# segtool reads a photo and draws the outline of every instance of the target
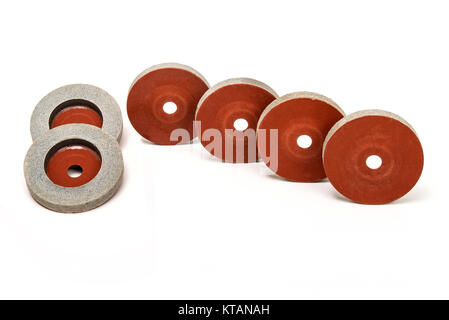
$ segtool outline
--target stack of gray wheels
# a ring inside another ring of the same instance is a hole
[[[40,101],[35,108],[31,118],[31,132],[33,143],[27,153],[24,163],[24,172],[27,185],[33,198],[44,207],[58,212],[69,213],[78,213],[93,209],[103,204],[113,196],[120,186],[124,169],[122,154],[119,144],[122,132],[123,124],[120,108],[114,98],[105,91],[97,87],[83,84],[77,84],[61,87],[51,92]]]

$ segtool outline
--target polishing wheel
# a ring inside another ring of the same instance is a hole
[[[95,86],[84,84],[74,84],[61,87],[51,92],[47,95],[38,103],[33,112],[31,119],[31,134],[34,141],[48,131],[58,126],[75,123],[80,123],[92,125],[101,128],[107,133],[114,137],[119,142],[122,132],[123,122],[120,108],[114,98],[105,91]]]
[[[58,212],[73,213],[87,211],[99,206],[111,198],[120,186],[124,167],[121,151],[118,143],[114,138],[95,126],[84,124],[69,124],[54,128],[43,135],[33,143],[26,156],[24,164],[24,172],[27,185],[33,198],[45,207]]]
[[[331,184],[344,196],[356,202],[364,204],[384,204],[399,199],[410,191],[418,181],[423,168],[424,158],[422,146],[413,128],[404,119],[390,112],[379,110],[365,110],[351,114],[336,123],[327,136],[324,145],[323,157],[325,170]]]
[[[206,92],[199,102],[196,114],[196,131],[199,133],[201,142],[208,152],[220,159],[227,162],[240,163],[245,163],[257,161],[258,157],[257,151],[256,134],[257,123],[262,112],[270,103],[278,97],[274,90],[265,84],[256,80],[245,78],[236,78],[223,81],[214,86]]]
[[[173,63],[167,63],[154,66],[146,70],[139,75],[132,84],[128,95],[127,106],[128,117],[131,123],[138,133],[146,139],[154,143],[164,145],[172,145],[180,143],[176,137],[171,137],[175,130],[184,130],[190,142],[195,137],[193,127],[196,107],[202,95],[206,92],[209,87],[208,83],[200,73],[193,69],[184,65]]]
[[[291,181],[310,182],[321,180],[326,177],[322,161],[322,145],[328,132],[334,124],[344,116],[344,112],[337,104],[327,97],[312,92],[296,92],[281,97],[272,102],[263,112],[259,120],[257,132],[259,153],[262,159],[270,169],[280,176]]]

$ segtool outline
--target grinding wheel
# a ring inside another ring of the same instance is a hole
[[[33,198],[44,207],[55,211],[67,213],[76,213],[91,210],[101,205],[111,198],[119,188],[124,168],[121,151],[118,143],[114,138],[95,126],[83,124],[69,124],[54,128],[37,139],[29,149],[24,162],[24,173],[27,185]],[[74,177],[68,174],[72,168],[79,169],[79,177]]]
[[[268,167],[278,175],[288,180],[300,182],[311,182],[321,180],[326,177],[322,160],[322,148],[324,140],[328,132],[335,123],[344,117],[344,112],[337,104],[327,97],[312,92],[296,92],[281,97],[272,102],[263,112],[259,120],[257,130],[259,154]],[[301,145],[301,138],[309,139],[309,144]]]
[[[399,199],[410,191],[418,181],[423,168],[424,158],[422,146],[413,128],[402,118],[392,113],[380,110],[366,110],[354,113],[344,118],[334,125],[325,140],[323,155],[325,171],[332,185],[344,196],[356,202],[364,204],[384,204]],[[370,158],[377,159],[377,162],[369,163]]]
[[[262,112],[270,103],[278,97],[274,90],[267,85],[256,80],[245,78],[236,78],[223,81],[217,84],[207,91],[201,99],[196,112],[196,131],[199,133],[201,142],[208,152],[220,159],[227,162],[240,163],[245,163],[257,161],[258,157],[257,151],[256,134],[257,123]],[[236,125],[240,121],[245,124],[239,129]]]
[[[33,112],[31,119],[31,134],[34,141],[51,129],[62,125],[74,123],[83,123],[99,127],[119,141],[121,137],[123,124],[121,112],[120,108],[114,98],[105,91],[95,86],[84,84],[74,84],[61,87],[51,92],[47,95],[38,103]]]
[[[146,139],[154,143],[164,145],[171,145],[178,144],[180,141],[171,137],[173,132],[180,129],[185,131],[188,136],[187,140],[190,141],[195,138],[193,127],[195,112],[198,102],[209,87],[208,83],[200,73],[193,69],[184,65],[173,63],[167,63],[154,66],[144,71],[136,78],[131,86],[128,96],[127,105],[128,116],[131,123],[137,132]],[[175,108],[168,111],[165,107],[170,104]]]

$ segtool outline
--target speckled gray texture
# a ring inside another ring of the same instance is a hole
[[[412,126],[405,120],[401,117],[395,114],[388,111],[377,109],[370,109],[366,110],[363,110],[352,113],[339,120],[330,130],[327,135],[323,144],[323,156],[328,142],[331,138],[334,133],[344,125],[349,122],[356,119],[367,116],[381,116],[394,119],[402,123],[411,129],[415,134],[417,136],[416,132]]]
[[[113,196],[120,186],[124,168],[122,154],[118,143],[114,138],[95,126],[83,124],[67,124],[69,125],[60,126],[50,130],[34,142],[28,151],[24,163],[24,173],[27,185],[33,198],[44,207],[56,211],[66,213],[77,213],[87,211],[95,208],[103,204]],[[96,176],[91,181],[81,186],[72,188],[64,187],[55,184],[48,178],[45,168],[45,159],[50,150],[56,145],[64,141],[73,139],[86,141],[96,147],[100,154],[102,161],[100,170]]]
[[[302,99],[300,98],[306,99],[319,100],[324,102],[332,106],[344,116],[346,115],[343,110],[331,99],[323,95],[317,93],[311,92],[304,91],[300,92],[296,92],[290,93],[278,98],[269,104],[262,113],[257,124],[257,128],[259,128],[261,122],[264,117],[274,108],[278,106],[284,102],[295,99]]]
[[[38,103],[33,112],[30,125],[33,141],[37,139],[46,132],[50,130],[50,118],[54,110],[63,103],[72,100],[85,100],[90,102],[96,106],[99,110],[103,119],[103,124],[102,129],[107,133],[114,137],[118,141],[120,141],[123,126],[123,122],[120,107],[114,98],[108,93],[102,89],[91,85],[83,84],[74,84],[61,87],[49,93]]]
[[[196,119],[197,114],[203,103],[208,97],[216,91],[222,88],[230,85],[241,84],[246,84],[258,87],[263,89],[267,91],[272,94],[275,98],[278,98],[278,94],[270,87],[266,84],[260,81],[254,79],[248,78],[231,78],[233,79],[228,79],[220,82],[215,85],[209,89],[205,93],[200,100],[197,107],[195,117]]]

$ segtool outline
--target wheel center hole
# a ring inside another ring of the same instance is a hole
[[[163,111],[167,114],[172,114],[176,112],[178,108],[176,104],[173,102],[166,102],[163,106]]]
[[[83,170],[81,166],[77,165],[73,165],[68,168],[67,173],[71,178],[77,178],[81,176],[83,172]]]
[[[247,120],[243,119],[244,118],[240,118],[236,120],[235,120],[233,124],[235,130],[242,131],[246,130],[248,128],[248,124]]]
[[[367,167],[373,170],[375,170],[381,167],[382,163],[382,158],[377,155],[372,155],[368,157],[367,156],[366,163]]]
[[[297,144],[300,148],[305,149],[309,148],[312,144],[312,138],[310,136],[306,135],[300,135],[297,139]]]

